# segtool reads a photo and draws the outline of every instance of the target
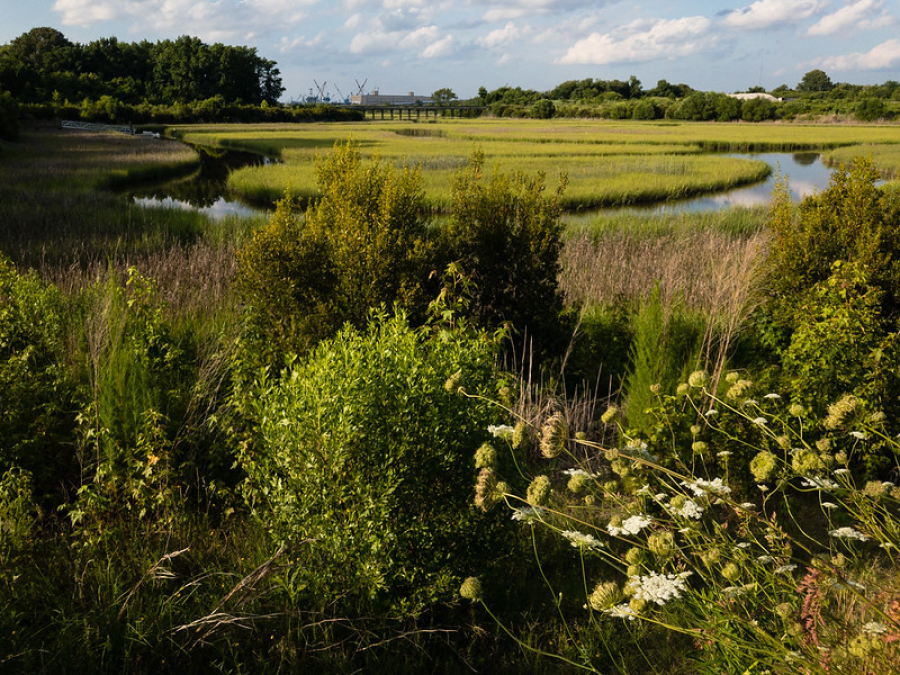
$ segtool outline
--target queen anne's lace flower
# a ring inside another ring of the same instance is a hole
[[[487,429],[489,433],[493,435],[494,437],[506,440],[511,438],[514,431],[513,426],[503,424],[501,425],[489,425]]]
[[[652,520],[648,517],[644,515],[636,515],[630,517],[621,523],[621,526],[608,525],[607,529],[610,534],[614,536],[620,536],[624,534],[636,535],[644,528],[652,524]]]
[[[855,539],[862,541],[868,541],[869,537],[861,532],[851,527],[842,527],[829,531],[829,535],[836,538]]]
[[[731,490],[728,486],[724,484],[721,478],[716,478],[711,481],[698,478],[692,482],[682,481],[682,485],[690,489],[698,497],[710,493],[720,496],[730,494]]]
[[[694,501],[686,498],[681,506],[676,506],[674,503],[669,505],[671,512],[675,515],[687,518],[698,520],[702,517],[703,509]]]
[[[628,603],[623,603],[602,611],[606,614],[615,618],[620,618],[634,621],[638,616],[636,612],[632,609]]]
[[[663,575],[652,571],[650,574],[631,577],[627,585],[626,589],[631,591],[633,598],[639,601],[652,602],[660,606],[665,604],[670,600],[680,598],[682,593],[686,589],[685,580],[689,573]]]
[[[572,546],[576,548],[587,549],[597,549],[602,547],[603,543],[591,535],[582,533],[577,531],[567,531],[569,530],[561,532],[562,536],[569,540]]]

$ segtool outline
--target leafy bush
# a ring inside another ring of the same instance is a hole
[[[0,90],[0,140],[13,141],[17,139],[19,134],[18,123],[19,109],[18,104],[9,92]]]
[[[264,373],[245,397],[248,415],[258,427],[257,437],[241,451],[240,461],[247,474],[246,495],[255,513],[278,541],[294,545],[310,542],[294,577],[299,588],[305,586],[322,610],[333,605],[337,611],[413,611],[447,595],[476,561],[497,554],[487,533],[489,523],[468,505],[473,477],[470,448],[483,442],[493,409],[479,395],[491,392],[498,344],[481,333],[444,332],[434,339],[427,329],[412,329],[402,313],[390,319],[384,312],[373,315],[365,333],[349,326],[286,371],[278,383]]]
[[[65,362],[66,346],[65,331],[66,304],[58,289],[41,281],[35,273],[21,275],[7,259],[0,254],[0,410],[0,439],[0,473],[19,466],[33,475],[36,495],[43,497],[74,479],[75,457],[70,441],[74,425],[74,386]]]
[[[508,323],[519,333],[535,340],[537,353],[546,353],[560,338],[563,301],[558,285],[561,248],[560,198],[566,186],[565,176],[561,177],[557,190],[547,196],[544,174],[539,173],[531,179],[521,174],[510,176],[495,170],[487,176],[484,153],[476,151],[455,179],[452,211],[449,223],[441,232],[445,254],[457,262],[466,273],[470,274],[475,286],[470,307],[471,317],[480,327],[493,328]]]
[[[297,203],[289,199],[282,200],[267,226],[240,252],[240,268],[237,284],[249,308],[251,350],[263,356],[259,362],[280,365],[284,354],[306,352],[324,337],[332,336],[346,321],[361,328],[371,307],[396,305],[411,312],[413,316],[423,317],[429,294],[423,291],[434,265],[432,247],[427,238],[419,171],[407,166],[399,170],[376,159],[364,164],[357,144],[337,144],[330,156],[317,158],[317,178],[322,197],[301,217]]]

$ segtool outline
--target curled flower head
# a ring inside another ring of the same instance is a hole
[[[806,409],[801,404],[795,403],[790,405],[788,411],[791,416],[797,417],[801,417],[806,413]]]
[[[482,588],[480,580],[476,577],[468,577],[463,582],[459,590],[461,597],[476,603],[482,599]]]
[[[464,380],[462,371],[458,370],[449,377],[445,382],[444,387],[448,392],[455,393],[459,392],[459,390],[463,389]]]
[[[733,562],[725,565],[722,569],[721,574],[727,580],[733,583],[740,579],[741,575],[741,570],[739,566]]]
[[[817,453],[805,448],[801,448],[793,455],[791,463],[793,469],[797,474],[804,475],[812,474],[826,469],[825,464]]]
[[[694,388],[704,388],[709,382],[709,374],[704,370],[699,370],[691,373],[688,379],[688,384]]]
[[[676,550],[675,540],[672,532],[666,531],[652,533],[648,539],[648,548],[658,559],[666,560],[672,557]]]
[[[726,374],[725,379],[728,384],[733,384],[737,382],[740,377],[740,373],[736,371],[732,371]]]
[[[778,463],[777,457],[772,453],[768,451],[762,451],[756,455],[750,463],[750,469],[757,483],[765,483],[771,481],[775,474],[777,469]]]
[[[577,494],[589,486],[592,480],[591,475],[582,470],[575,470],[570,473],[570,477],[567,486],[570,491]]]
[[[499,485],[495,474],[492,469],[485,467],[480,470],[475,488],[475,506],[487,512],[502,499],[503,493],[498,490]]]
[[[475,468],[479,469],[484,468],[495,468],[497,461],[497,452],[493,446],[489,443],[483,443],[478,449],[475,454]]]
[[[862,402],[858,397],[851,395],[846,395],[833,404],[828,407],[826,419],[823,422],[823,426],[827,429],[832,430],[844,427],[852,423],[862,410]]]
[[[542,428],[540,443],[540,449],[543,456],[549,459],[555,458],[563,451],[568,434],[568,428],[562,415],[557,411],[546,421]]]
[[[746,395],[751,388],[753,383],[751,381],[744,379],[737,379],[734,383],[726,392],[726,397],[733,400],[741,399]]]
[[[692,443],[692,451],[694,454],[701,455],[706,453],[709,449],[709,445],[704,441],[696,441]]]
[[[532,480],[527,489],[526,498],[528,503],[533,506],[540,506],[546,503],[549,499],[551,492],[551,483],[549,478],[544,475],[539,475]]]
[[[523,421],[519,421],[515,426],[510,441],[513,448],[517,450],[520,450],[525,448],[529,440],[528,429],[527,425]]]
[[[619,407],[613,404],[608,407],[601,417],[601,421],[605,424],[612,424],[619,418],[621,411]]]
[[[592,609],[596,611],[604,611],[609,609],[623,600],[624,596],[621,589],[617,583],[611,581],[598,583],[589,597],[588,601]]]

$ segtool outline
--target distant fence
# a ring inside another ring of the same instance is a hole
[[[108,130],[126,134],[133,135],[135,130],[133,126],[103,124],[68,120],[64,120],[60,123],[63,129],[75,129],[91,131],[104,131]]]

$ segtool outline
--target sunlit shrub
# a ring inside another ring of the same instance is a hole
[[[278,383],[264,374],[247,394],[247,415],[259,428],[253,440],[241,451],[240,462],[247,474],[246,495],[256,515],[278,541],[294,545],[309,541],[294,577],[298,586],[306,586],[320,609],[416,611],[436,600],[446,600],[475,560],[485,559],[496,543],[489,535],[489,520],[469,505],[473,477],[471,451],[483,443],[492,408],[478,396],[492,391],[497,344],[482,333],[443,332],[435,336],[427,329],[411,329],[403,314],[391,318],[379,312],[364,332],[348,327],[287,369]]]

